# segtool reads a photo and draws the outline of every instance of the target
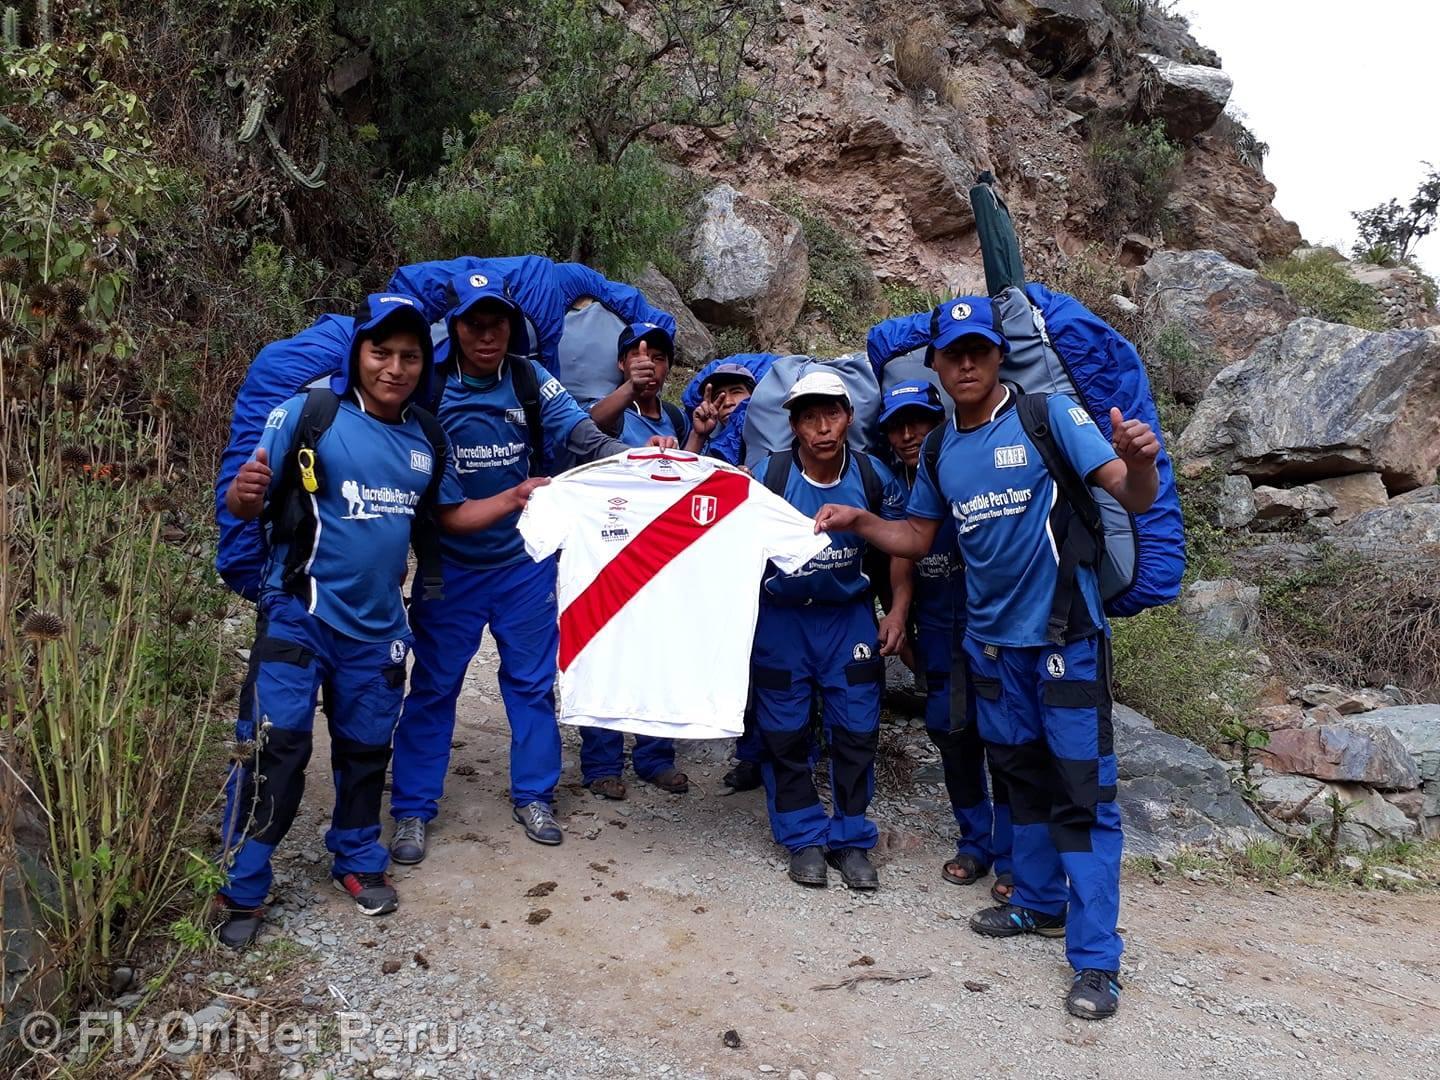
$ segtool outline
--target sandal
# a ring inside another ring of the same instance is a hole
[[[601,778],[591,782],[588,786],[591,792],[609,800],[618,801],[625,800],[627,796],[627,789],[625,784],[618,776],[610,776]]]
[[[671,794],[683,794],[689,791],[688,776],[683,772],[672,768],[647,778],[648,782]]]
[[[945,862],[942,867],[942,876],[945,881],[957,885],[972,885],[985,875],[988,869],[980,860],[971,855],[962,853]],[[953,872],[952,867],[958,868]]]
[[[1011,904],[1014,891],[1013,875],[1009,873],[1001,873],[997,875],[990,891],[992,897],[1000,904]]]

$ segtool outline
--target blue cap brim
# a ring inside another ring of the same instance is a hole
[[[1004,351],[1008,351],[1008,344],[1003,337],[991,329],[962,323],[955,323],[942,331],[932,342],[930,351],[941,350],[967,336],[976,336],[986,339],[999,347]],[[927,365],[931,354],[927,353]]]
[[[499,292],[483,292],[458,305],[447,314],[447,323],[463,317],[469,310],[486,301],[492,301],[503,308],[509,316],[514,317],[521,314],[520,308],[511,300]]]
[[[406,322],[419,332],[424,342],[430,342],[430,326],[424,315],[418,308],[405,304],[385,305],[378,313],[368,320],[355,326],[355,332],[357,336],[374,330],[384,324]]]
[[[882,426],[892,417],[901,411],[912,408],[919,409],[935,414],[943,416],[945,412],[943,406],[921,398],[913,398],[892,403],[884,408],[876,421],[877,425]]]

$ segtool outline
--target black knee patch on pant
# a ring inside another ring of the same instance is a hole
[[[878,657],[864,660],[855,660],[845,665],[845,677],[848,685],[854,686],[871,684],[880,682],[884,676],[884,660]]]
[[[987,744],[992,774],[996,779],[997,789],[1005,790],[1012,812],[1012,823],[1017,826],[1047,824],[1051,822],[1055,783],[1054,772],[1048,748],[1039,741],[1019,745]]]
[[[1114,755],[1113,700],[1112,682],[1113,662],[1110,639],[1106,637],[1101,640],[1099,648],[1098,672],[1099,698],[1097,705],[1097,718],[1098,726],[1097,735],[1098,755],[1103,758]]]
[[[334,827],[341,829],[354,829],[379,824],[385,778],[391,754],[390,744],[370,745],[332,736],[332,762],[337,778],[336,806],[334,816]]]
[[[832,732],[830,751],[832,766],[832,797],[835,808],[841,815],[854,816],[863,814],[869,802],[871,770],[873,766],[878,745],[878,728],[869,732],[860,733],[837,727]]]
[[[752,683],[754,688],[781,691],[786,691],[790,689],[792,684],[792,675],[789,670],[755,666],[752,669]]]
[[[272,727],[261,739],[241,790],[242,806],[240,817],[248,822],[243,832],[259,842],[272,845],[278,844],[292,824],[303,797],[305,770],[311,755],[313,741],[311,731],[277,729]]]
[[[778,812],[791,812],[812,806],[819,802],[809,762],[810,737],[808,726],[794,731],[761,731],[762,740],[772,768],[775,781],[775,807]]]
[[[1091,850],[1091,832],[1096,820],[1096,808],[1101,795],[1098,777],[1098,760],[1054,759],[1053,766],[1058,783],[1055,789],[1050,832],[1056,850],[1060,852],[1082,852]]]
[[[952,806],[973,807],[985,798],[983,746],[975,729],[971,728],[962,730],[939,733],[932,731],[928,733],[932,742],[940,751],[945,784]]]

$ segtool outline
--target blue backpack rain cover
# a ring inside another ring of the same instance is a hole
[[[1117,406],[1125,417],[1143,419],[1160,436],[1160,425],[1144,364],[1133,344],[1075,299],[1031,282],[1023,290],[1011,286],[992,298],[1003,333],[1012,346],[1000,373],[1028,393],[1068,393],[1083,404],[1107,440],[1112,435],[1108,409]],[[1108,493],[1092,487],[1105,526],[1105,553],[1100,575],[1106,613],[1119,618],[1171,602],[1178,596],[1185,565],[1183,520],[1172,465],[1162,439],[1158,460],[1159,490],[1153,506],[1143,514],[1129,515]],[[930,337],[930,312],[887,320],[872,328],[866,341],[869,358],[884,385],[915,376],[905,364],[918,354],[921,364]],[[892,377],[889,364],[898,361],[902,365]]]
[[[854,417],[846,439],[854,449],[869,452],[876,449],[878,434],[876,422],[880,411],[881,393],[873,369],[863,354],[855,353],[833,358],[817,358],[801,355],[776,356],[763,379],[759,381],[748,403],[743,436],[747,466],[752,466],[769,455],[788,450],[794,444],[788,413],[781,402],[800,377],[816,367],[822,367],[837,374],[846,385],[854,410]]]

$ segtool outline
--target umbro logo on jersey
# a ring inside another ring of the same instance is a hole
[[[695,523],[701,526],[706,526],[715,520],[718,507],[718,501],[714,496],[704,495],[694,495],[691,501],[691,516]]]
[[[505,417],[507,421],[515,425],[524,426],[526,422],[523,408],[514,408],[505,410]]]
[[[994,464],[996,468],[1013,468],[1027,466],[1028,460],[1025,445],[1011,445],[1013,446],[997,447],[994,452]]]
[[[1084,408],[1077,406],[1068,410],[1070,416],[1076,426],[1083,426],[1087,424],[1093,424],[1093,419]]]
[[[554,398],[558,395],[564,392],[564,388],[557,380],[552,377],[541,386],[539,392],[541,397],[548,401]]]
[[[433,471],[433,459],[431,455],[420,451],[412,450],[410,454],[410,466],[412,470],[428,474]]]
[[[617,510],[621,509],[627,505],[628,500],[622,497],[616,497],[609,498],[608,503],[613,510]]]
[[[265,426],[268,429],[279,429],[282,425],[288,414],[286,409],[277,407],[270,412],[267,418]]]
[[[1048,674],[1055,679],[1062,679],[1065,673],[1066,668],[1063,656],[1057,653],[1051,653],[1046,660],[1046,669]]]

